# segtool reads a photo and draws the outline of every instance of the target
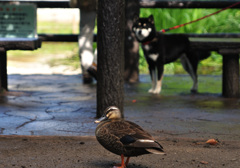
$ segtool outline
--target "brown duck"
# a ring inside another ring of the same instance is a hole
[[[110,106],[105,110],[103,115],[100,119],[95,121],[95,123],[99,123],[95,131],[96,137],[99,142],[102,146],[108,150],[113,153],[121,156],[121,164],[118,166],[114,166],[114,168],[125,168],[129,162],[129,158],[133,156],[137,156],[145,154],[165,154],[161,145],[156,141],[154,139],[151,135],[136,124],[132,122],[122,119],[120,111],[116,106]],[[126,163],[124,163],[124,157],[127,157]]]

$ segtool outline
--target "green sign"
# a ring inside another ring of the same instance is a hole
[[[36,27],[36,6],[33,4],[5,4],[1,4],[0,2],[0,38],[34,38],[37,36]]]

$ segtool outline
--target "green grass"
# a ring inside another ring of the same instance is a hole
[[[78,52],[78,43],[70,42],[42,42],[42,47],[37,50],[31,51],[23,51],[19,50],[15,51],[8,51],[8,59],[16,59],[20,61],[22,61],[35,60],[33,59],[44,57],[44,58],[48,57],[49,58],[47,62],[46,63],[50,66],[67,65],[71,66],[76,69],[80,67]],[[61,55],[61,57],[58,56]]]
[[[240,23],[240,12],[237,8],[232,10],[227,10],[220,13],[212,16],[205,19],[174,30],[172,30],[168,33],[225,33],[239,33]],[[219,9],[141,9],[140,17],[147,17],[152,14],[153,14],[155,21],[157,31],[158,30],[164,29],[185,23],[191,21],[195,20],[202,17],[212,13],[218,10]]]
[[[44,35],[44,33],[53,34],[78,34],[79,32],[78,26],[74,26],[70,23],[58,22],[42,21],[39,21],[37,25],[37,29],[39,34],[43,33]]]
[[[189,93],[190,88],[191,88],[193,83],[191,78],[187,75],[188,76],[182,75],[174,75],[176,76],[169,75],[165,75],[163,81],[163,86],[162,93],[163,95],[181,93]],[[198,78],[198,82],[199,86],[198,89],[199,93],[212,93],[214,94],[221,93],[221,87],[222,89],[221,82],[221,76],[207,75],[201,76],[201,74]],[[151,84],[146,84],[150,87]]]
[[[49,61],[48,62],[49,65],[53,67],[53,66],[64,65],[72,66],[75,70],[76,69],[80,67],[80,63],[78,53],[78,44],[76,43],[67,43],[67,42],[65,43],[57,44],[55,49],[59,51],[58,52],[58,54],[63,54],[67,57],[61,58],[53,58]],[[61,49],[59,50],[57,49]]]

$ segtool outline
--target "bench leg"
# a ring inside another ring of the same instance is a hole
[[[8,90],[7,73],[7,53],[5,49],[4,48],[0,48],[0,89],[3,89]]]
[[[233,54],[223,54],[223,66],[222,83],[222,93],[223,97],[230,98],[235,98],[239,97],[239,54],[235,54],[231,53]]]

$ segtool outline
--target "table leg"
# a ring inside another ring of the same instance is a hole
[[[4,48],[0,48],[0,89],[3,89],[8,90],[7,73],[7,53],[5,49]]]
[[[126,21],[125,30],[125,55],[124,53],[125,59],[125,63],[124,78],[126,82],[135,83],[139,81],[139,44],[132,30],[133,23],[133,19],[136,15],[138,16],[140,11],[139,4],[139,0],[128,0],[127,2],[126,0],[125,17]]]
[[[225,54],[227,53],[223,54],[223,66],[222,83],[222,93],[223,97],[231,98],[235,98],[239,97],[239,54]]]

